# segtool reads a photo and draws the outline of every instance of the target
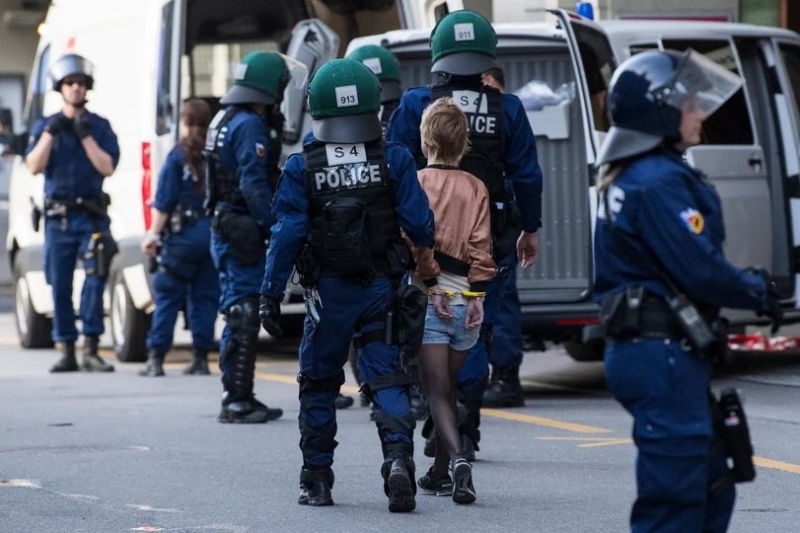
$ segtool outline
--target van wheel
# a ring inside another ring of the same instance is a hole
[[[15,289],[14,308],[15,323],[21,346],[27,349],[52,348],[54,344],[51,337],[52,319],[36,312],[31,301],[29,286],[21,268],[17,266],[15,270],[14,291]]]
[[[296,315],[283,315],[281,318],[281,327],[286,337],[301,337],[303,333],[304,329],[305,314],[298,314]]]
[[[132,299],[123,278],[122,274],[118,273],[114,278],[111,288],[110,317],[112,342],[117,359],[121,362],[141,362],[146,360],[146,336],[150,327],[151,316],[145,312],[138,309],[133,305]]]
[[[572,339],[564,342],[564,347],[567,353],[575,360],[579,362],[585,362],[602,361],[604,358],[604,354],[605,346],[604,342],[596,342],[586,343]]]

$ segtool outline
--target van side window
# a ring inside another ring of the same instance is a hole
[[[784,43],[780,43],[780,50],[792,88],[792,93],[795,103],[795,107],[800,113],[800,47],[795,45],[791,45]]]
[[[27,105],[27,112],[26,119],[27,129],[30,130],[34,123],[43,116],[43,112],[44,98],[48,91],[52,89],[51,81],[48,73],[50,50],[49,44],[42,51],[39,57],[33,74],[33,78],[30,83],[31,88]]]
[[[162,9],[162,13],[158,61],[156,107],[156,135],[162,135],[170,132],[173,126],[172,83],[171,69],[172,65],[172,52],[174,12],[174,2],[168,2]]]
[[[744,90],[740,89],[721,107],[703,123],[703,144],[728,145],[750,145],[754,143],[753,128],[751,122]],[[663,40],[663,49],[670,50],[683,51],[690,48],[697,52],[705,55],[719,64],[735,73],[740,75],[740,69],[735,55],[729,41],[725,40]]]

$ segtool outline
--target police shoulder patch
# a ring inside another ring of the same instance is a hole
[[[256,153],[258,157],[262,158],[266,156],[266,148],[264,144],[260,143],[255,143]]]
[[[699,234],[703,232],[704,228],[704,220],[700,212],[692,208],[688,208],[680,213],[682,219],[693,234]]]

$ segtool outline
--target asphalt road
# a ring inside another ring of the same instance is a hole
[[[179,370],[190,354],[184,348],[170,354],[166,378],[140,378],[135,364],[118,364],[116,373],[52,375],[46,371],[59,355],[53,350],[25,351],[17,347],[5,290],[0,299],[0,533],[166,531],[193,532],[354,531],[468,531],[601,532],[624,531],[635,492],[634,469],[635,451],[629,440],[630,418],[604,390],[602,364],[575,364],[559,348],[527,354],[523,370],[527,399],[526,407],[512,410],[484,410],[481,447],[474,471],[478,501],[472,506],[456,506],[449,498],[418,495],[415,513],[389,514],[380,476],[381,455],[377,434],[365,408],[355,407],[340,412],[335,465],[334,508],[310,508],[297,505],[300,464],[295,340],[266,344],[258,366],[256,392],[259,398],[286,411],[283,419],[258,426],[221,425],[215,421],[221,390],[218,374],[208,377],[183,377]],[[800,502],[796,496],[800,472],[800,356],[747,356],[714,383],[716,389],[731,385],[744,389],[758,460],[758,477],[754,483],[741,485],[731,532],[800,531]],[[417,475],[423,474],[432,461],[421,454],[423,440],[417,436]],[[347,393],[356,392],[348,375]]]

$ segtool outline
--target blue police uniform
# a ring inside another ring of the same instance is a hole
[[[77,259],[81,259],[87,273],[95,273],[96,258],[87,256],[92,233],[109,233],[110,220],[107,215],[99,217],[80,209],[69,208],[65,216],[54,214],[47,206],[57,203],[71,206],[82,200],[101,201],[104,176],[94,168],[76,134],[71,131],[56,134],[48,164],[44,171],[45,223],[44,270],[47,283],[51,285],[54,303],[52,337],[55,342],[72,343],[78,338],[75,312],[72,299],[74,267]],[[97,338],[104,332],[103,294],[106,278],[92,274],[86,276],[82,289],[79,313],[83,336]],[[118,164],[120,153],[117,138],[108,120],[86,110],[89,133],[101,149],[110,156],[114,167]],[[27,152],[36,146],[51,116],[39,120],[34,124]]]
[[[221,167],[227,171],[238,176],[238,185],[243,202],[236,204],[224,198],[217,203],[218,207],[242,214],[249,214],[265,238],[273,221],[272,208],[272,194],[268,179],[269,169],[275,166],[279,155],[269,150],[270,131],[264,120],[255,112],[242,107],[228,122],[226,136],[219,140],[218,154]],[[242,298],[258,294],[264,269],[265,254],[258,254],[256,262],[245,264],[231,252],[231,244],[217,230],[212,235],[212,253],[216,265],[220,272],[220,283],[222,291],[219,310],[223,313]],[[222,340],[224,345],[230,334],[227,327]]]
[[[159,211],[177,219],[180,228],[171,228],[169,222],[162,240],[162,248],[158,259],[160,267],[153,280],[156,305],[151,328],[147,340],[147,347],[155,350],[162,358],[172,346],[174,330],[178,312],[186,305],[187,318],[195,350],[206,353],[212,349],[214,344],[214,330],[220,294],[217,271],[212,261],[210,252],[211,218],[203,213],[205,190],[197,187],[192,168],[187,164],[183,149],[179,144],[170,152],[159,176],[157,191],[152,206]]]
[[[226,124],[221,126],[225,131],[217,136],[215,150],[221,171],[232,181],[231,187],[218,199],[211,237],[211,254],[218,271],[221,291],[220,310],[227,318],[220,342],[221,367],[226,390],[241,399],[252,395],[252,376],[244,383],[238,384],[232,375],[231,358],[226,356],[229,352],[239,350],[249,366],[254,365],[259,322],[257,314],[259,291],[264,272],[266,248],[265,241],[273,221],[272,208],[272,191],[269,184],[269,172],[276,164],[279,155],[270,150],[271,131],[262,117],[247,107],[230,106],[225,112],[230,114]]]
[[[465,403],[472,418],[477,418],[464,426],[464,431],[470,435],[474,442],[478,441],[479,410],[488,374],[488,363],[499,366],[508,364],[521,356],[521,351],[515,354],[501,352],[500,348],[521,345],[521,328],[495,328],[503,301],[504,287],[511,282],[508,277],[516,276],[515,252],[509,257],[498,257],[498,275],[488,284],[484,304],[484,319],[479,340],[471,350],[459,374],[458,387],[465,399]],[[524,231],[535,232],[541,225],[541,200],[543,176],[538,161],[535,139],[526,114],[519,98],[509,94],[502,94],[502,124],[501,153],[506,187],[512,192],[516,203],[520,208],[521,226]],[[387,140],[400,142],[410,150],[419,164],[423,159],[419,129],[422,113],[432,100],[432,89],[428,86],[411,88],[405,92],[398,107],[391,116],[386,132]],[[500,342],[490,345],[486,340],[499,334],[508,336]]]
[[[648,294],[667,298],[674,296],[670,283],[706,313],[714,314],[722,307],[763,309],[767,291],[762,277],[728,264],[723,255],[724,228],[720,201],[713,186],[697,171],[688,166],[677,153],[657,148],[630,161],[611,184],[599,206],[595,240],[596,294],[598,301],[632,287],[643,287]],[[615,397],[634,417],[633,437],[638,449],[637,470],[638,496],[631,515],[632,531],[656,531],[670,523],[670,531],[726,531],[736,494],[732,483],[727,483],[727,464],[719,443],[715,438],[709,396],[709,386],[712,373],[711,362],[694,349],[670,338],[616,338],[608,343],[604,357],[607,382]]]
[[[299,353],[301,384],[300,394],[301,402],[300,411],[301,445],[306,467],[326,468],[332,464],[336,430],[335,398],[344,379],[343,366],[347,362],[349,345],[357,322],[361,322],[362,335],[381,331],[380,340],[365,344],[360,355],[359,367],[363,381],[371,385],[374,401],[379,412],[375,417],[386,457],[393,457],[392,449],[401,449],[405,458],[414,450],[411,432],[414,422],[410,415],[407,385],[389,383],[378,387],[379,379],[402,375],[398,346],[383,341],[384,320],[364,320],[384,316],[392,300],[394,282],[387,274],[378,274],[368,282],[340,276],[322,276],[316,285],[322,304],[318,307],[319,323],[315,325],[307,315]],[[271,299],[280,300],[299,253],[310,231],[310,202],[306,174],[306,160],[303,154],[293,154],[287,161],[276,193],[274,207],[277,220],[273,228],[261,293]],[[395,211],[399,225],[414,243],[421,246],[433,246],[433,217],[425,194],[417,180],[414,162],[404,147],[394,143],[386,143],[385,161],[393,191]]]

